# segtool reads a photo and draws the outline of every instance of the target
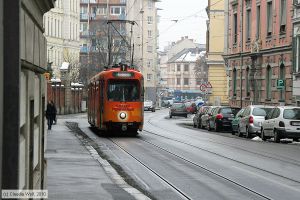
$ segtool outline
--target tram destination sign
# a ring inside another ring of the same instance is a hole
[[[134,76],[134,73],[130,72],[114,72],[113,75],[115,77],[126,78],[130,78]]]

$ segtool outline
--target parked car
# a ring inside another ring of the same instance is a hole
[[[261,132],[261,137],[264,141],[269,138],[274,137],[274,142],[279,143],[281,138],[292,138],[295,142],[296,140],[297,142],[300,137],[300,107],[297,107],[285,106],[283,107],[276,107],[272,109],[266,117],[264,122],[262,123]]]
[[[145,102],[144,100],[144,111],[150,111],[155,112],[155,107],[154,103],[150,100],[146,100]]]
[[[245,134],[247,138],[250,138],[253,134],[260,135],[262,122],[265,120],[265,116],[270,112],[273,107],[272,106],[256,105],[251,105],[246,107],[243,113],[238,126],[238,136],[240,137],[244,135]]]
[[[200,128],[201,124],[201,119],[202,115],[204,115],[207,110],[208,110],[209,106],[203,106],[198,109],[200,110],[198,110],[193,118],[193,126],[199,128]]]
[[[192,114],[195,114],[197,111],[197,107],[195,103],[193,102],[186,102],[185,104],[188,112]]]
[[[200,127],[202,129],[207,128],[207,123],[209,118],[212,114],[212,113],[216,107],[217,106],[209,106],[209,107],[205,113],[201,116],[201,120]]]
[[[235,116],[235,117],[232,121],[232,134],[234,135],[238,130],[238,126],[241,118],[244,111],[244,108],[242,108]]]
[[[240,110],[239,108],[223,107],[217,107],[212,114],[208,119],[207,129],[210,130],[212,129],[216,131],[217,132],[221,130],[231,130],[232,124],[232,120],[233,120],[236,113]]]
[[[174,116],[185,116],[183,117],[187,118],[188,112],[184,103],[174,103],[170,108],[169,113],[169,117],[172,118]]]

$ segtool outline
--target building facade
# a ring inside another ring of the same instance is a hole
[[[47,166],[44,156],[46,140],[45,121],[45,104],[46,94],[45,90],[46,84],[45,78],[43,74],[46,72],[47,61],[46,52],[46,39],[43,34],[43,15],[54,6],[54,0],[27,1],[25,0],[14,1],[4,0],[0,2],[0,52],[0,68],[1,72],[0,85],[0,111],[1,115],[0,120],[0,143],[1,183],[2,189],[26,190],[41,189],[45,188],[45,182]]]
[[[204,58],[205,52],[205,45],[201,45],[194,43],[192,39],[190,39],[186,36],[187,37],[182,37],[179,41],[171,43],[168,47],[165,47],[165,51],[160,53],[159,74],[160,80],[158,85],[159,90],[163,95],[160,96],[167,96],[171,95],[175,97],[185,98],[186,95],[188,99],[189,98],[194,98],[201,95],[200,84],[207,81],[207,69],[200,69],[197,71],[196,67],[197,61],[201,54]],[[198,67],[201,68],[201,66]]]
[[[293,93],[295,104],[298,106],[300,106],[300,1],[298,0],[293,0],[294,7],[293,24],[293,53],[294,51],[293,60]]]
[[[251,104],[276,105],[289,105],[294,104],[292,94],[293,85],[292,76],[293,71],[292,64],[292,1],[282,0],[235,0],[229,2],[227,6],[229,11],[228,19],[229,25],[228,45],[229,49],[227,54],[224,58],[229,67],[230,83],[230,106],[242,107]]]
[[[209,103],[213,105],[228,105],[228,95],[227,82],[228,82],[226,73],[226,69],[222,55],[223,55],[224,51],[224,41],[225,37],[224,22],[224,1],[213,0],[209,0],[207,10],[208,19],[207,24],[207,39],[206,43],[207,47],[207,54],[208,76],[208,80],[212,87],[209,96]]]
[[[79,63],[80,41],[79,35],[80,21],[80,0],[65,1],[63,0],[59,0],[55,1],[55,7],[44,15],[44,23],[45,35],[47,39],[47,62],[51,63],[54,70],[59,69],[63,62],[75,63]]]
[[[79,14],[80,10],[80,1],[78,0],[67,1],[61,0],[57,0],[55,3],[55,7],[45,14],[43,19],[44,23],[45,34],[47,41],[47,67],[52,69],[51,79],[48,84],[50,87],[46,90],[48,91],[47,100],[52,100],[56,106],[58,114],[66,114],[78,112],[77,106],[74,106],[74,100],[71,89],[71,81],[78,81],[79,67],[80,40],[79,36],[80,16]],[[62,69],[63,63],[68,63],[67,74],[65,69]]]
[[[137,67],[143,74],[145,79],[145,99],[156,100],[156,92],[157,51],[157,10],[155,4],[157,0],[85,0],[81,0],[80,5],[80,33],[81,43],[80,60],[82,65],[88,67],[88,77],[102,70],[104,66],[108,64],[108,33],[107,20],[128,20],[136,22],[132,30],[132,40],[130,40],[131,34],[131,24],[120,23],[113,26],[120,28],[119,32],[123,35],[121,36],[126,39],[128,43],[126,44],[118,34],[114,35],[111,41],[112,47],[112,57],[110,64],[121,62],[131,63],[131,56],[129,52],[133,51],[134,53],[133,65]],[[126,47],[129,44],[134,44],[134,48],[130,48]],[[122,50],[125,46],[128,50]]]

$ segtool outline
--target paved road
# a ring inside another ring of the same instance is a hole
[[[260,142],[231,136],[231,133],[215,133],[193,128],[187,128],[186,124],[191,124],[191,118],[183,118],[177,117],[169,119],[167,110],[162,110],[154,113],[149,112],[145,113],[145,122],[144,131],[136,138],[118,136],[107,138],[93,132],[89,128],[85,120],[78,118],[80,128],[97,143],[100,150],[108,157],[109,161],[115,164],[128,182],[134,185],[154,199],[279,199],[300,199],[300,145],[295,143],[289,144],[276,144],[272,142]]]

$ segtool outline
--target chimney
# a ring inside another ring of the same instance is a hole
[[[184,40],[184,37],[181,37],[181,40]]]
[[[185,39],[188,39],[188,36],[185,36]]]

